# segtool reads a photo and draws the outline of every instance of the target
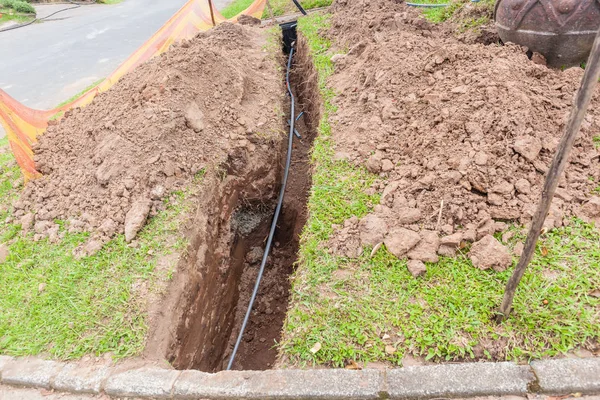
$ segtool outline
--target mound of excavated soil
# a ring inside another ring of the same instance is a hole
[[[280,122],[274,111],[281,95],[280,81],[272,55],[263,50],[265,40],[257,28],[248,28],[224,23],[210,32],[203,33],[145,64],[126,76],[109,91],[98,96],[90,106],[67,113],[60,123],[50,126],[35,148],[35,163],[44,177],[28,183],[20,200],[15,207],[25,230],[34,229],[38,238],[45,234],[56,240],[58,228],[53,219],[68,220],[70,231],[87,230],[105,238],[124,232],[128,241],[133,239],[148,217],[163,207],[162,199],[174,190],[182,188],[205,169],[216,168],[224,170],[235,169],[228,161],[237,159],[229,156],[242,149],[251,151],[259,139],[262,143],[279,134]],[[100,240],[91,245],[90,251],[99,245]]]
[[[502,245],[489,235],[505,230],[507,221],[528,224],[536,208],[546,172],[563,131],[583,70],[576,68],[562,72],[531,63],[520,47],[461,43],[442,29],[432,25],[400,2],[389,0],[337,0],[330,34],[339,48],[350,47],[348,55],[335,57],[335,73],[330,81],[339,93],[333,133],[338,159],[347,159],[381,176],[382,180],[373,190],[383,190],[382,202],[372,214],[361,220],[348,220],[331,241],[333,251],[347,255],[357,255],[362,246],[384,243],[396,256],[435,263],[439,254],[452,255],[461,244],[487,238],[472,249],[472,259],[477,267],[504,269],[512,260]],[[567,223],[573,215],[589,220],[600,220],[600,199],[591,195],[600,181],[600,154],[592,139],[600,134],[600,97],[596,93],[545,225],[550,229]]]

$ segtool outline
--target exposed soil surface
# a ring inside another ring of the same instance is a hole
[[[463,43],[447,33],[447,28],[433,25],[400,2],[389,0],[337,0],[329,36],[339,48],[349,47],[348,55],[334,56],[336,71],[330,82],[338,93],[336,100],[339,110],[334,117],[333,135],[338,158],[362,165],[382,178],[372,191],[383,191],[382,201],[372,214],[361,220],[348,220],[331,241],[332,252],[355,257],[365,245],[375,246],[382,241],[395,256],[436,263],[438,255],[453,255],[459,246],[486,238],[472,258],[479,268],[505,269],[512,259],[490,235],[503,230],[512,222],[527,224],[534,213],[546,173],[563,130],[584,70],[575,68],[560,72],[531,62],[521,47]],[[600,131],[600,97],[596,93],[546,223],[547,230],[567,224],[571,216],[597,221],[600,216],[600,199],[592,195],[600,180],[600,155],[592,138]],[[481,261],[496,254],[495,260]]]
[[[257,137],[270,138],[279,130],[280,122],[271,99],[275,92],[270,83],[278,79],[268,67],[273,61],[257,44],[259,31],[224,23],[209,33],[203,33],[142,66],[126,76],[112,90],[98,96],[91,105],[68,113],[60,124],[50,126],[35,148],[36,166],[45,176],[28,184],[20,201],[15,206],[18,217],[30,212],[36,213],[34,220],[27,214],[25,227],[34,229],[39,238],[46,233],[52,237],[54,219],[69,220],[69,230],[85,230],[96,233],[93,240],[100,243],[117,233],[125,233],[127,240],[131,241],[147,219],[162,208],[162,199],[174,190],[182,188],[207,168],[227,162],[227,155],[246,149],[253,151]],[[83,252],[98,248],[97,243]]]

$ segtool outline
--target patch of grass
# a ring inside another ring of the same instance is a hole
[[[593,141],[595,145],[596,148],[600,148],[600,136],[595,136],[593,139]]]
[[[449,4],[449,7],[429,8],[423,8],[423,13],[428,20],[435,23],[440,23],[450,19],[466,6],[471,7],[476,11],[474,14],[484,14],[484,15],[473,17],[466,17],[458,21],[459,29],[462,32],[475,29],[490,22],[490,18],[495,4],[495,0],[483,0],[477,3],[473,3],[469,0],[420,0],[413,2],[427,4]]]
[[[94,88],[104,81],[105,77],[96,81],[87,87],[76,94],[72,96],[68,99],[58,104],[57,108],[58,108],[70,103],[78,98],[90,90]],[[51,117],[50,120],[55,120],[62,117],[64,114],[64,112],[59,112]]]
[[[0,18],[0,25],[6,22],[13,21],[19,23],[23,23],[31,21],[34,17],[28,14],[18,13],[11,9],[5,8],[0,5],[0,14],[3,14]]]
[[[361,362],[385,361],[400,365],[405,354],[421,356],[431,360],[459,360],[475,358],[522,360],[559,355],[600,337],[600,300],[589,294],[600,285],[600,233],[594,227],[574,219],[570,226],[553,231],[542,238],[535,256],[520,286],[515,299],[513,316],[501,326],[490,321],[500,302],[512,268],[504,272],[482,271],[474,267],[463,252],[455,258],[442,258],[438,264],[429,264],[426,276],[416,279],[408,272],[405,260],[399,260],[383,247],[371,258],[369,248],[358,258],[343,258],[328,254],[326,242],[333,232],[331,224],[340,223],[352,216],[363,217],[378,201],[378,195],[369,196],[364,193],[375,178],[362,169],[332,160],[329,117],[335,110],[332,101],[335,94],[325,83],[333,68],[327,51],[331,44],[317,32],[328,27],[329,17],[316,15],[299,20],[299,31],[308,39],[319,76],[320,87],[325,103],[325,111],[313,152],[314,171],[308,221],[302,236],[298,268],[293,279],[291,307],[287,317],[280,349],[291,365],[322,364],[341,367],[350,360]],[[519,227],[513,227],[515,234],[507,247],[525,239]],[[315,354],[311,350],[317,342],[322,347]]]
[[[125,0],[97,0],[98,3],[106,4],[111,5],[118,4],[124,1]]]
[[[243,11],[252,4],[253,0],[235,0],[221,11],[220,9],[221,14],[226,18],[230,18],[238,14]],[[269,0],[272,7],[274,16],[279,16],[298,11],[295,5],[289,0]],[[315,8],[330,6],[333,0],[299,0],[300,4],[307,10]],[[265,7],[262,18],[270,18],[268,7]]]
[[[253,2],[253,0],[235,0],[223,9],[218,11],[226,18],[230,18],[240,13],[249,7]]]
[[[4,138],[0,143],[0,204],[0,243],[7,243],[9,250],[8,260],[0,265],[0,353],[17,356],[45,354],[58,359],[78,358],[85,354],[101,354],[109,352],[118,358],[136,355],[143,349],[147,329],[146,302],[148,294],[160,289],[157,282],[167,279],[175,266],[156,268],[161,257],[184,250],[185,241],[180,238],[178,229],[180,217],[186,214],[190,206],[189,193],[175,193],[167,203],[165,211],[152,218],[137,238],[139,246],[131,247],[126,244],[123,235],[118,235],[93,256],[77,259],[72,255],[75,248],[87,240],[88,233],[68,233],[64,231],[65,223],[57,220],[65,237],[58,243],[54,244],[45,239],[34,243],[31,235],[23,236],[18,222],[7,222],[7,218],[12,216],[11,204],[19,195],[18,186],[22,180],[20,171],[7,147],[7,142]]]

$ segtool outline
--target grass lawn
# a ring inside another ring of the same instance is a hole
[[[5,8],[0,8],[0,14],[3,14],[0,17],[0,26],[6,22],[13,21],[19,23],[23,23],[28,22],[34,19],[35,17],[34,15],[18,13],[11,9]]]
[[[467,17],[459,22],[459,31],[463,31],[476,28],[490,22],[490,16],[492,15],[495,4],[495,0],[482,0],[476,3],[473,3],[469,0],[415,0],[414,3],[435,4],[449,4],[449,7],[423,8],[423,13],[428,20],[435,23],[439,23],[448,20],[457,12],[467,5],[482,14],[489,14],[477,17]]]
[[[274,16],[280,16],[289,13],[297,12],[298,10],[291,0],[269,0],[272,7]],[[226,18],[230,18],[238,14],[247,8],[255,0],[234,0],[232,3],[219,12]],[[307,10],[315,8],[329,6],[333,0],[299,0],[300,4]],[[270,17],[268,7],[265,7],[263,18],[267,18]]]
[[[114,4],[118,4],[124,1],[125,0],[98,0],[99,3],[112,5]]]
[[[106,78],[101,78],[79,92],[68,99],[58,104],[56,108],[58,108],[68,104],[77,99],[90,90],[94,88],[104,81],[105,79]],[[49,119],[51,120],[55,120],[62,117],[64,114],[64,112],[58,112]]]
[[[543,236],[534,259],[517,292],[514,315],[501,326],[491,322],[493,311],[499,306],[511,269],[501,273],[475,269],[466,256],[467,248],[455,258],[442,258],[438,264],[429,264],[427,274],[415,280],[407,270],[406,261],[398,259],[382,247],[372,258],[368,249],[358,258],[342,258],[330,255],[324,245],[333,232],[332,226],[354,215],[360,218],[369,212],[379,200],[379,195],[367,196],[365,191],[376,178],[365,170],[332,160],[329,116],[336,111],[332,103],[335,94],[327,84],[327,78],[334,71],[328,51],[332,43],[318,34],[329,25],[329,16],[312,15],[299,20],[299,31],[308,39],[318,72],[324,111],[313,153],[314,173],[309,208],[310,216],[302,236],[298,267],[293,279],[291,307],[286,322],[280,349],[288,365],[320,364],[341,367],[351,360],[358,362],[386,361],[400,366],[405,353],[435,361],[472,359],[521,360],[559,355],[600,338],[600,298],[595,297],[600,284],[600,233],[591,226],[575,219],[569,227],[557,230]],[[509,248],[525,238],[520,227],[512,227],[516,234],[508,243]]]
[[[186,214],[188,193],[177,193],[171,197],[166,210],[150,220],[138,238],[139,246],[131,247],[126,244],[123,235],[118,235],[94,256],[77,259],[72,255],[73,250],[87,239],[88,233],[66,234],[60,243],[52,244],[46,239],[34,243],[32,235],[22,236],[18,221],[10,222],[12,210],[11,202],[17,198],[22,185],[21,173],[8,147],[8,142],[6,138],[0,140],[0,243],[8,244],[9,252],[7,260],[0,265],[0,354],[16,356],[45,355],[61,359],[77,358],[85,354],[113,353],[116,358],[137,355],[143,348],[147,328],[146,311],[146,300],[149,294],[158,292],[173,273],[175,265],[165,265],[165,256],[182,250],[186,245],[178,233],[179,217]],[[63,230],[64,222],[57,221]]]

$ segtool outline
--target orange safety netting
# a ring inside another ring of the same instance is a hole
[[[6,131],[12,151],[26,179],[31,179],[41,176],[34,166],[32,145],[37,141],[37,137],[45,131],[51,118],[70,109],[88,105],[97,94],[108,90],[124,75],[151,58],[166,51],[170,45],[176,42],[194,37],[198,32],[205,31],[213,27],[213,17],[215,25],[228,20],[213,7],[211,16],[212,1],[206,0],[189,0],[174,16],[107,78],[95,87],[68,104],[51,110],[37,110],[24,106],[0,89],[0,122]],[[238,15],[245,14],[261,18],[267,0],[255,0],[249,7]],[[234,23],[238,16],[228,19]]]

